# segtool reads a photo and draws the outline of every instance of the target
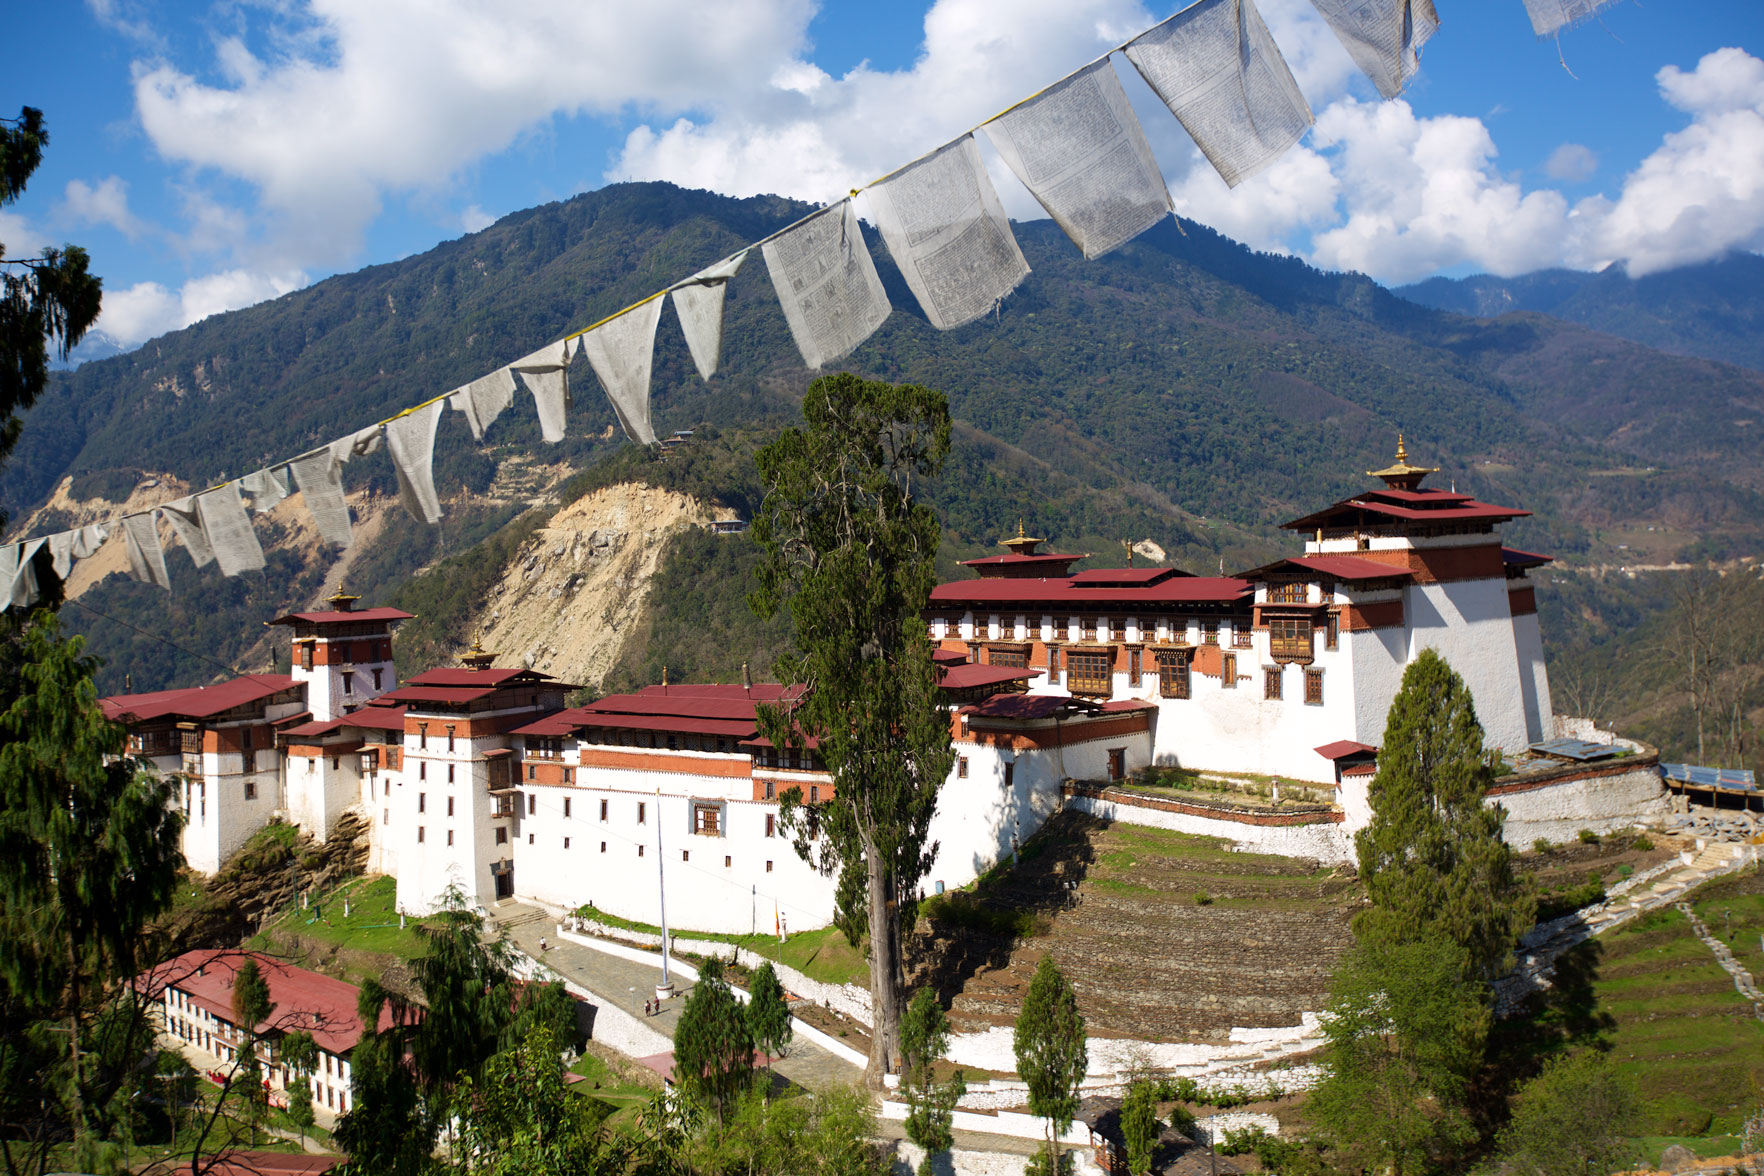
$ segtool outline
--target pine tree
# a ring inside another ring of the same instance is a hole
[[[1039,963],[1015,1026],[1013,1042],[1018,1074],[1028,1087],[1028,1112],[1049,1120],[1048,1152],[1053,1173],[1063,1172],[1059,1139],[1070,1127],[1080,1104],[1078,1089],[1088,1069],[1085,1021],[1078,1010],[1075,992],[1048,954]]]
[[[756,455],[767,493],[752,529],[765,554],[752,607],[765,617],[788,605],[798,652],[778,659],[774,669],[781,680],[814,684],[806,697],[786,706],[761,708],[760,728],[775,744],[805,747],[809,738],[834,782],[832,799],[802,807],[800,789],[791,789],[780,806],[800,856],[841,881],[840,925],[848,935],[867,929],[874,1024],[867,1078],[874,1087],[899,1066],[904,987],[900,948],[916,917],[917,890],[936,853],[927,836],[938,792],[953,762],[947,714],[921,613],[935,581],[940,528],[932,510],[913,499],[915,483],[939,473],[949,450],[951,426],[946,396],[928,388],[872,382],[845,373],[816,379],[802,402],[806,427],[789,429]],[[858,920],[854,896],[861,876],[867,914]]]
[[[954,1110],[966,1089],[965,1076],[959,1070],[948,1083],[936,1082],[934,1063],[948,1051],[950,1031],[948,1019],[935,994],[928,988],[921,988],[909,1005],[902,1023],[902,1069],[900,1089],[910,1109],[904,1125],[909,1138],[927,1152],[919,1168],[919,1176],[927,1176],[932,1170],[932,1154],[949,1149],[953,1144],[952,1126]]]
[[[1551,1061],[1542,1072],[1518,1090],[1513,1117],[1499,1135],[1503,1170],[1522,1176],[1598,1176],[1632,1167],[1637,1157],[1638,1143],[1631,1135],[1640,1106],[1636,1091],[1601,1052],[1591,1049]]]
[[[701,965],[699,978],[684,1001],[674,1033],[674,1082],[688,1095],[709,1105],[721,1120],[743,1091],[751,1085],[753,1042],[746,1015],[724,978],[722,961],[713,957]]]
[[[1463,948],[1470,975],[1491,981],[1505,969],[1519,934],[1531,924],[1535,904],[1515,885],[1511,852],[1502,839],[1505,811],[1484,803],[1493,774],[1483,748],[1483,734],[1466,684],[1435,651],[1427,648],[1409,666],[1390,709],[1376,774],[1370,786],[1371,821],[1356,837],[1360,871],[1373,905],[1354,920],[1358,939],[1395,942],[1439,933]]]
[[[257,1129],[267,1107],[267,1093],[264,1088],[262,1063],[258,1053],[261,1026],[269,1020],[276,1007],[270,998],[269,987],[256,960],[248,955],[236,971],[233,982],[232,1005],[238,1032],[237,1088],[243,1092],[255,1146]]]
[[[311,1076],[315,1073],[319,1060],[319,1048],[311,1034],[303,1031],[292,1031],[284,1035],[279,1046],[280,1059],[290,1076],[286,1086],[289,1119],[295,1123],[301,1134],[301,1143],[304,1148],[306,1131],[314,1125],[315,1113],[312,1101]]]
[[[1128,1169],[1131,1176],[1145,1176],[1149,1173],[1161,1126],[1156,1114],[1155,1094],[1151,1081],[1141,1078],[1130,1082],[1123,1101],[1120,1121],[1128,1159]]]
[[[791,1019],[784,992],[771,963],[766,961],[751,975],[750,998],[746,1011],[750,1034],[754,1046],[769,1057],[780,1057],[793,1036]]]
[[[427,1112],[417,1076],[408,1062],[413,1026],[409,1010],[371,978],[360,986],[356,1016],[367,1030],[350,1052],[352,1097],[350,1110],[339,1119],[332,1136],[349,1158],[352,1170],[377,1176],[420,1176],[429,1169],[431,1152],[438,1132],[438,1117]],[[389,1003],[393,1014],[389,1026],[376,1030]]]

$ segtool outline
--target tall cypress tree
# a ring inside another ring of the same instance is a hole
[[[899,1066],[904,987],[900,948],[915,919],[917,888],[935,856],[927,835],[940,788],[954,760],[946,711],[922,613],[934,583],[940,528],[932,510],[912,498],[916,483],[938,474],[949,451],[951,423],[945,394],[918,386],[894,386],[845,373],[816,379],[802,402],[806,427],[790,429],[756,455],[767,495],[752,528],[765,553],[753,606],[764,616],[787,604],[799,652],[776,661],[779,679],[812,684],[808,695],[792,706],[761,709],[760,728],[775,744],[802,747],[810,737],[834,782],[832,799],[801,807],[799,789],[791,789],[782,808],[799,854],[827,873],[841,874],[841,925],[849,933],[867,926],[874,1023],[867,1078],[874,1085]],[[844,905],[862,875],[866,918]]]
[[[684,1002],[674,1033],[674,1076],[679,1089],[708,1103],[721,1119],[752,1081],[753,1038],[746,1014],[724,978],[722,960],[712,956],[701,965],[699,978]]]
[[[1531,924],[1535,903],[1516,886],[1510,849],[1502,839],[1505,811],[1484,804],[1493,776],[1469,689],[1441,656],[1427,648],[1409,666],[1389,712],[1376,774],[1370,786],[1371,821],[1356,837],[1360,871],[1373,905],[1356,917],[1354,929],[1360,940],[1399,943],[1439,934],[1462,948],[1471,976],[1490,981],[1505,969],[1518,936]]]
[[[1080,1106],[1078,1091],[1088,1067],[1086,1028],[1071,985],[1048,954],[1041,959],[1025,997],[1014,1029],[1013,1042],[1018,1074],[1028,1087],[1028,1112],[1048,1120],[1047,1176],[1060,1176],[1064,1172],[1058,1138],[1069,1128]]]

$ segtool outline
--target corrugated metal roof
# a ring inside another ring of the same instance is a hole
[[[255,959],[269,989],[270,999],[275,1007],[270,1020],[254,1028],[308,1031],[322,1048],[337,1055],[356,1045],[364,1032],[357,1016],[358,988],[343,981],[288,964],[267,955],[230,950],[200,949],[183,953],[138,978],[138,983],[155,999],[169,986],[179,989],[198,1006],[227,1021],[237,1023],[232,1004],[233,979],[246,958]],[[382,1009],[378,1028],[389,1028],[393,1022],[389,1006]]]
[[[536,682],[547,682],[552,680],[549,675],[523,668],[497,668],[439,667],[424,672],[410,679],[410,684],[420,686],[461,687],[497,686],[517,679]]]
[[[1374,560],[1348,555],[1313,555],[1287,558],[1239,574],[1245,579],[1260,579],[1281,570],[1294,569],[1328,579],[1347,581],[1367,581],[1383,579],[1412,579],[1412,570]]]
[[[106,718],[126,722],[138,722],[172,715],[193,718],[207,717],[271,697],[299,685],[292,676],[278,674],[258,674],[208,686],[108,697],[98,701]]]
[[[1613,756],[1621,749],[1616,746],[1569,738],[1558,738],[1531,744],[1529,749],[1532,753],[1581,762],[1588,762]]]
[[[324,624],[329,623],[364,621],[398,621],[411,618],[415,615],[396,608],[379,607],[352,611],[324,611],[291,613],[268,622],[274,625],[289,625],[299,622]]]
[[[999,685],[1014,681],[1026,681],[1036,676],[1040,671],[1023,668],[986,665],[974,663],[963,663],[942,668],[939,686],[949,690],[962,690]]]
[[[1112,586],[1139,586],[1159,582],[1172,576],[1186,576],[1191,574],[1172,568],[1119,568],[1115,569],[1091,569],[1077,573],[1071,577],[1072,584],[1091,587]]]
[[[1326,759],[1334,761],[1353,755],[1364,754],[1376,755],[1379,749],[1374,746],[1350,740],[1339,740],[1315,748],[1316,753]]]
[[[1072,578],[980,579],[939,584],[930,592],[930,606],[962,604],[1018,604],[1037,603],[1086,608],[1159,604],[1205,603],[1234,603],[1251,591],[1251,583],[1236,577],[1173,577],[1142,587],[1088,588],[1074,583]]]
[[[1755,774],[1752,770],[1717,768],[1676,763],[1661,763],[1658,768],[1666,778],[1703,787],[1714,787],[1751,790],[1756,788]]]

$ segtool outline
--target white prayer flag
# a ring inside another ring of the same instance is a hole
[[[180,499],[165,503],[159,508],[163,516],[172,527],[174,533],[189,553],[195,566],[201,568],[214,560],[215,556],[197,512],[194,497],[187,496]]]
[[[1234,187],[1267,166],[1298,141],[1313,120],[1310,110],[1252,0],[1201,0],[1128,43],[1125,55],[1179,120],[1228,185]]]
[[[289,467],[306,506],[322,539],[334,545],[347,549],[353,541],[349,509],[343,493],[341,478],[341,462],[336,451],[340,442],[305,454],[293,460]]]
[[[127,548],[131,577],[138,581],[156,585],[169,591],[170,585],[162,548],[152,510],[139,514],[123,516],[121,524]]]
[[[264,468],[239,478],[240,489],[252,497],[252,509],[258,513],[268,512],[293,493],[289,479],[289,472],[286,466]]]
[[[848,200],[814,215],[766,242],[761,249],[792,335],[807,366],[813,370],[843,358],[878,329],[892,309],[863,239],[853,203]]]
[[[654,341],[664,299],[656,297],[581,335],[581,348],[604,389],[627,438],[644,445],[655,444],[650,412],[650,388]]]
[[[743,250],[732,257],[701,271],[672,288],[671,297],[689,349],[701,378],[708,381],[719,367],[724,315],[724,303],[728,283],[741,269],[748,251]]]
[[[544,441],[557,444],[565,436],[565,411],[570,405],[568,374],[573,348],[568,342],[552,343],[509,366],[521,374],[522,379],[533,395]]]
[[[0,549],[0,590],[4,590],[7,602],[11,607],[25,608],[35,603],[40,594],[33,564],[34,557],[47,541],[42,537]]]
[[[1433,0],[1311,0],[1359,68],[1371,79],[1383,98],[1395,98],[1419,68],[1419,51],[1438,29],[1440,23]]]
[[[866,189],[869,208],[892,255],[932,325],[943,331],[962,326],[990,312],[1030,272],[982,163],[975,138],[970,133]]]
[[[73,547],[73,555],[76,560],[89,558],[97,553],[111,533],[112,525],[108,523],[92,523],[76,531]]]
[[[438,400],[391,421],[385,425],[386,443],[395,466],[402,503],[414,519],[430,524],[439,522],[441,510],[433,483],[432,462],[435,433],[446,404]]]
[[[382,442],[383,428],[382,424],[375,424],[330,444],[331,451],[339,462],[347,462],[355,457],[371,455],[379,450]]]
[[[448,397],[449,405],[464,414],[474,439],[481,442],[491,423],[511,405],[516,386],[515,378],[510,368],[500,368],[461,387]]]
[[[1615,0],[1524,0],[1536,35],[1541,37],[1553,35],[1565,27],[1593,18],[1598,12]]]
[[[983,126],[1003,161],[1090,260],[1107,253],[1156,224],[1172,211],[1170,195],[1150,146],[1109,59],[1105,58]]]
[[[77,532],[67,531],[50,535],[47,540],[52,557],[52,566],[57,577],[65,581],[71,573],[73,561],[73,547]]]
[[[244,505],[237,482],[229,482],[196,496],[195,503],[205,537],[212,548],[215,560],[224,576],[234,576],[242,572],[260,570],[266,565],[262,549]]]

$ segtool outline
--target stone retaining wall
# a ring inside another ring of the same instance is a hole
[[[1290,812],[1250,810],[1156,797],[1116,788],[1073,783],[1065,786],[1066,806],[1104,819],[1226,839],[1239,851],[1314,859],[1330,864],[1354,861],[1353,845],[1342,824],[1344,817],[1340,810],[1311,808]]]
[[[1646,753],[1592,764],[1569,764],[1542,772],[1500,777],[1489,790],[1489,801],[1507,809],[1504,839],[1515,847],[1529,848],[1538,838],[1561,844],[1573,841],[1582,828],[1603,834],[1639,826],[1662,828],[1670,812],[1670,800],[1658,771],[1658,756],[1649,749]]]

